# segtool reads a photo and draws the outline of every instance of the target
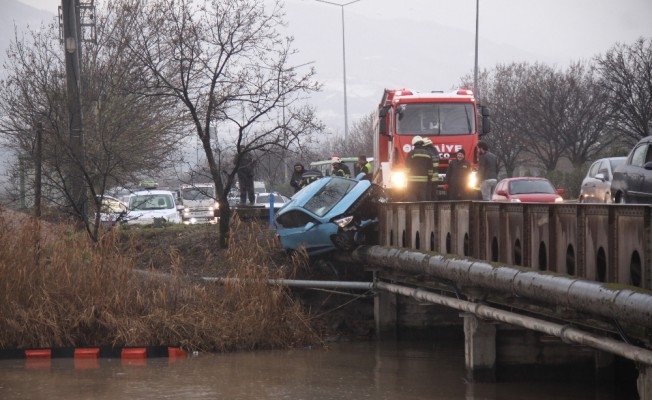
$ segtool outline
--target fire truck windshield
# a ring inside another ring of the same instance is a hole
[[[467,103],[407,103],[397,106],[396,131],[399,135],[424,135],[428,136],[437,135],[463,135],[475,133],[475,117],[473,104]]]

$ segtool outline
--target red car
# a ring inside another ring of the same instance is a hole
[[[507,178],[500,181],[496,186],[492,197],[492,201],[510,202],[538,202],[553,203],[564,202],[562,197],[564,189],[556,189],[548,179],[536,177],[516,177],[514,178]]]

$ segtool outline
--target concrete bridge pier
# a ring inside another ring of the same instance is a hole
[[[380,339],[397,339],[398,313],[397,294],[384,291],[379,291],[375,294],[374,301],[374,315],[377,338]]]
[[[465,363],[467,371],[467,380],[474,382],[484,382],[488,383],[496,381],[496,325],[482,320],[472,314],[464,314],[465,354]]]
[[[639,400],[652,400],[652,365],[642,364],[638,363],[637,367],[639,374],[637,380],[637,389],[639,396]]]

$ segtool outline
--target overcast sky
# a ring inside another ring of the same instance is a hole
[[[474,61],[476,0],[361,0],[344,7],[347,90],[349,123],[374,110],[385,87],[404,87],[424,91],[453,89],[461,76],[472,73]],[[652,0],[479,0],[480,8],[479,41],[479,67],[489,69],[497,64],[524,61],[545,63],[563,68],[571,61],[589,59],[606,51],[617,42],[631,44],[639,37],[652,38]],[[286,0],[288,33],[295,37],[295,46],[300,52],[294,65],[310,63],[318,70],[317,78],[325,84],[323,92],[313,98],[320,115],[334,133],[343,133],[343,118],[342,7],[311,0]],[[24,3],[56,14],[60,0],[19,0]],[[333,3],[344,4],[352,0],[328,0]]]

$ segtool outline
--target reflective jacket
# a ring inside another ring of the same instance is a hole
[[[407,178],[408,182],[421,182],[426,183],[431,179],[433,172],[433,161],[430,152],[422,146],[415,146],[413,150],[407,155],[406,162],[406,168],[408,171]]]

